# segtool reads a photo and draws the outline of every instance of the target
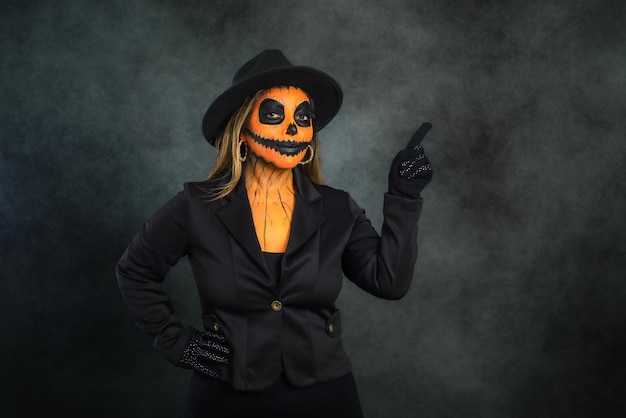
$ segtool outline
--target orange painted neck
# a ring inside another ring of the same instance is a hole
[[[292,169],[280,169],[251,153],[244,166],[246,188],[258,241],[262,251],[267,252],[281,253],[286,251],[290,233],[295,203],[295,190]]]

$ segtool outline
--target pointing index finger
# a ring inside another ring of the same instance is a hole
[[[406,148],[407,150],[412,149],[417,149],[427,133],[433,125],[427,122],[421,125],[420,127],[414,134]]]

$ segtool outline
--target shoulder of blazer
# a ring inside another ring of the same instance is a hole
[[[336,209],[343,207],[349,207],[350,196],[348,192],[326,185],[314,183],[298,169],[294,169],[294,177],[298,190],[298,194],[310,203],[320,200],[324,200],[324,207]],[[211,198],[215,193],[218,188],[225,184],[226,179],[211,179],[202,181],[188,182],[184,185],[186,197],[199,200],[209,204],[230,201],[245,190],[245,184],[243,177],[233,191],[226,197],[217,201],[212,202]]]
[[[323,198],[327,204],[329,200],[334,203],[338,203],[341,201],[347,202],[348,198],[348,193],[344,191],[327,185],[314,183],[298,169],[294,169],[294,178],[296,183],[296,187],[300,196],[305,198],[308,202],[313,202]]]
[[[325,185],[310,183],[312,187],[316,189],[320,196],[323,202],[323,207],[322,211],[327,214],[336,215],[340,211],[344,211],[351,214],[353,218],[356,217],[353,208],[354,204],[350,194],[346,191]]]
[[[216,193],[216,191],[227,181],[223,179],[210,179],[201,181],[188,182],[184,184],[184,194],[189,198],[196,199],[210,204],[212,198]]]

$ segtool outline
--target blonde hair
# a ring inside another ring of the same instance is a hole
[[[253,96],[245,100],[241,106],[235,111],[227,123],[222,134],[217,139],[215,145],[218,150],[218,153],[215,166],[209,174],[207,179],[223,179],[227,181],[224,184],[210,192],[210,201],[218,200],[226,196],[232,192],[241,178],[243,171],[243,163],[240,159],[241,152],[240,135],[258,98],[264,93],[264,90],[260,90]],[[312,159],[308,164],[300,166],[301,171],[313,182],[317,184],[322,184],[323,180],[321,170],[321,160],[319,156],[317,130],[314,123],[314,132],[311,144],[314,154]]]

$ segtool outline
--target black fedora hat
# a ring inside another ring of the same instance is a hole
[[[278,86],[294,86],[303,89],[312,98],[315,108],[315,118],[317,129],[322,129],[336,114],[341,106],[343,94],[339,84],[326,73],[311,67],[292,65],[280,50],[270,49],[262,52],[244,64],[236,73],[233,78],[232,86],[216,98],[205,113],[202,126],[203,134],[210,144],[214,145],[217,138],[221,133],[230,117],[246,98],[250,97],[260,90]]]

